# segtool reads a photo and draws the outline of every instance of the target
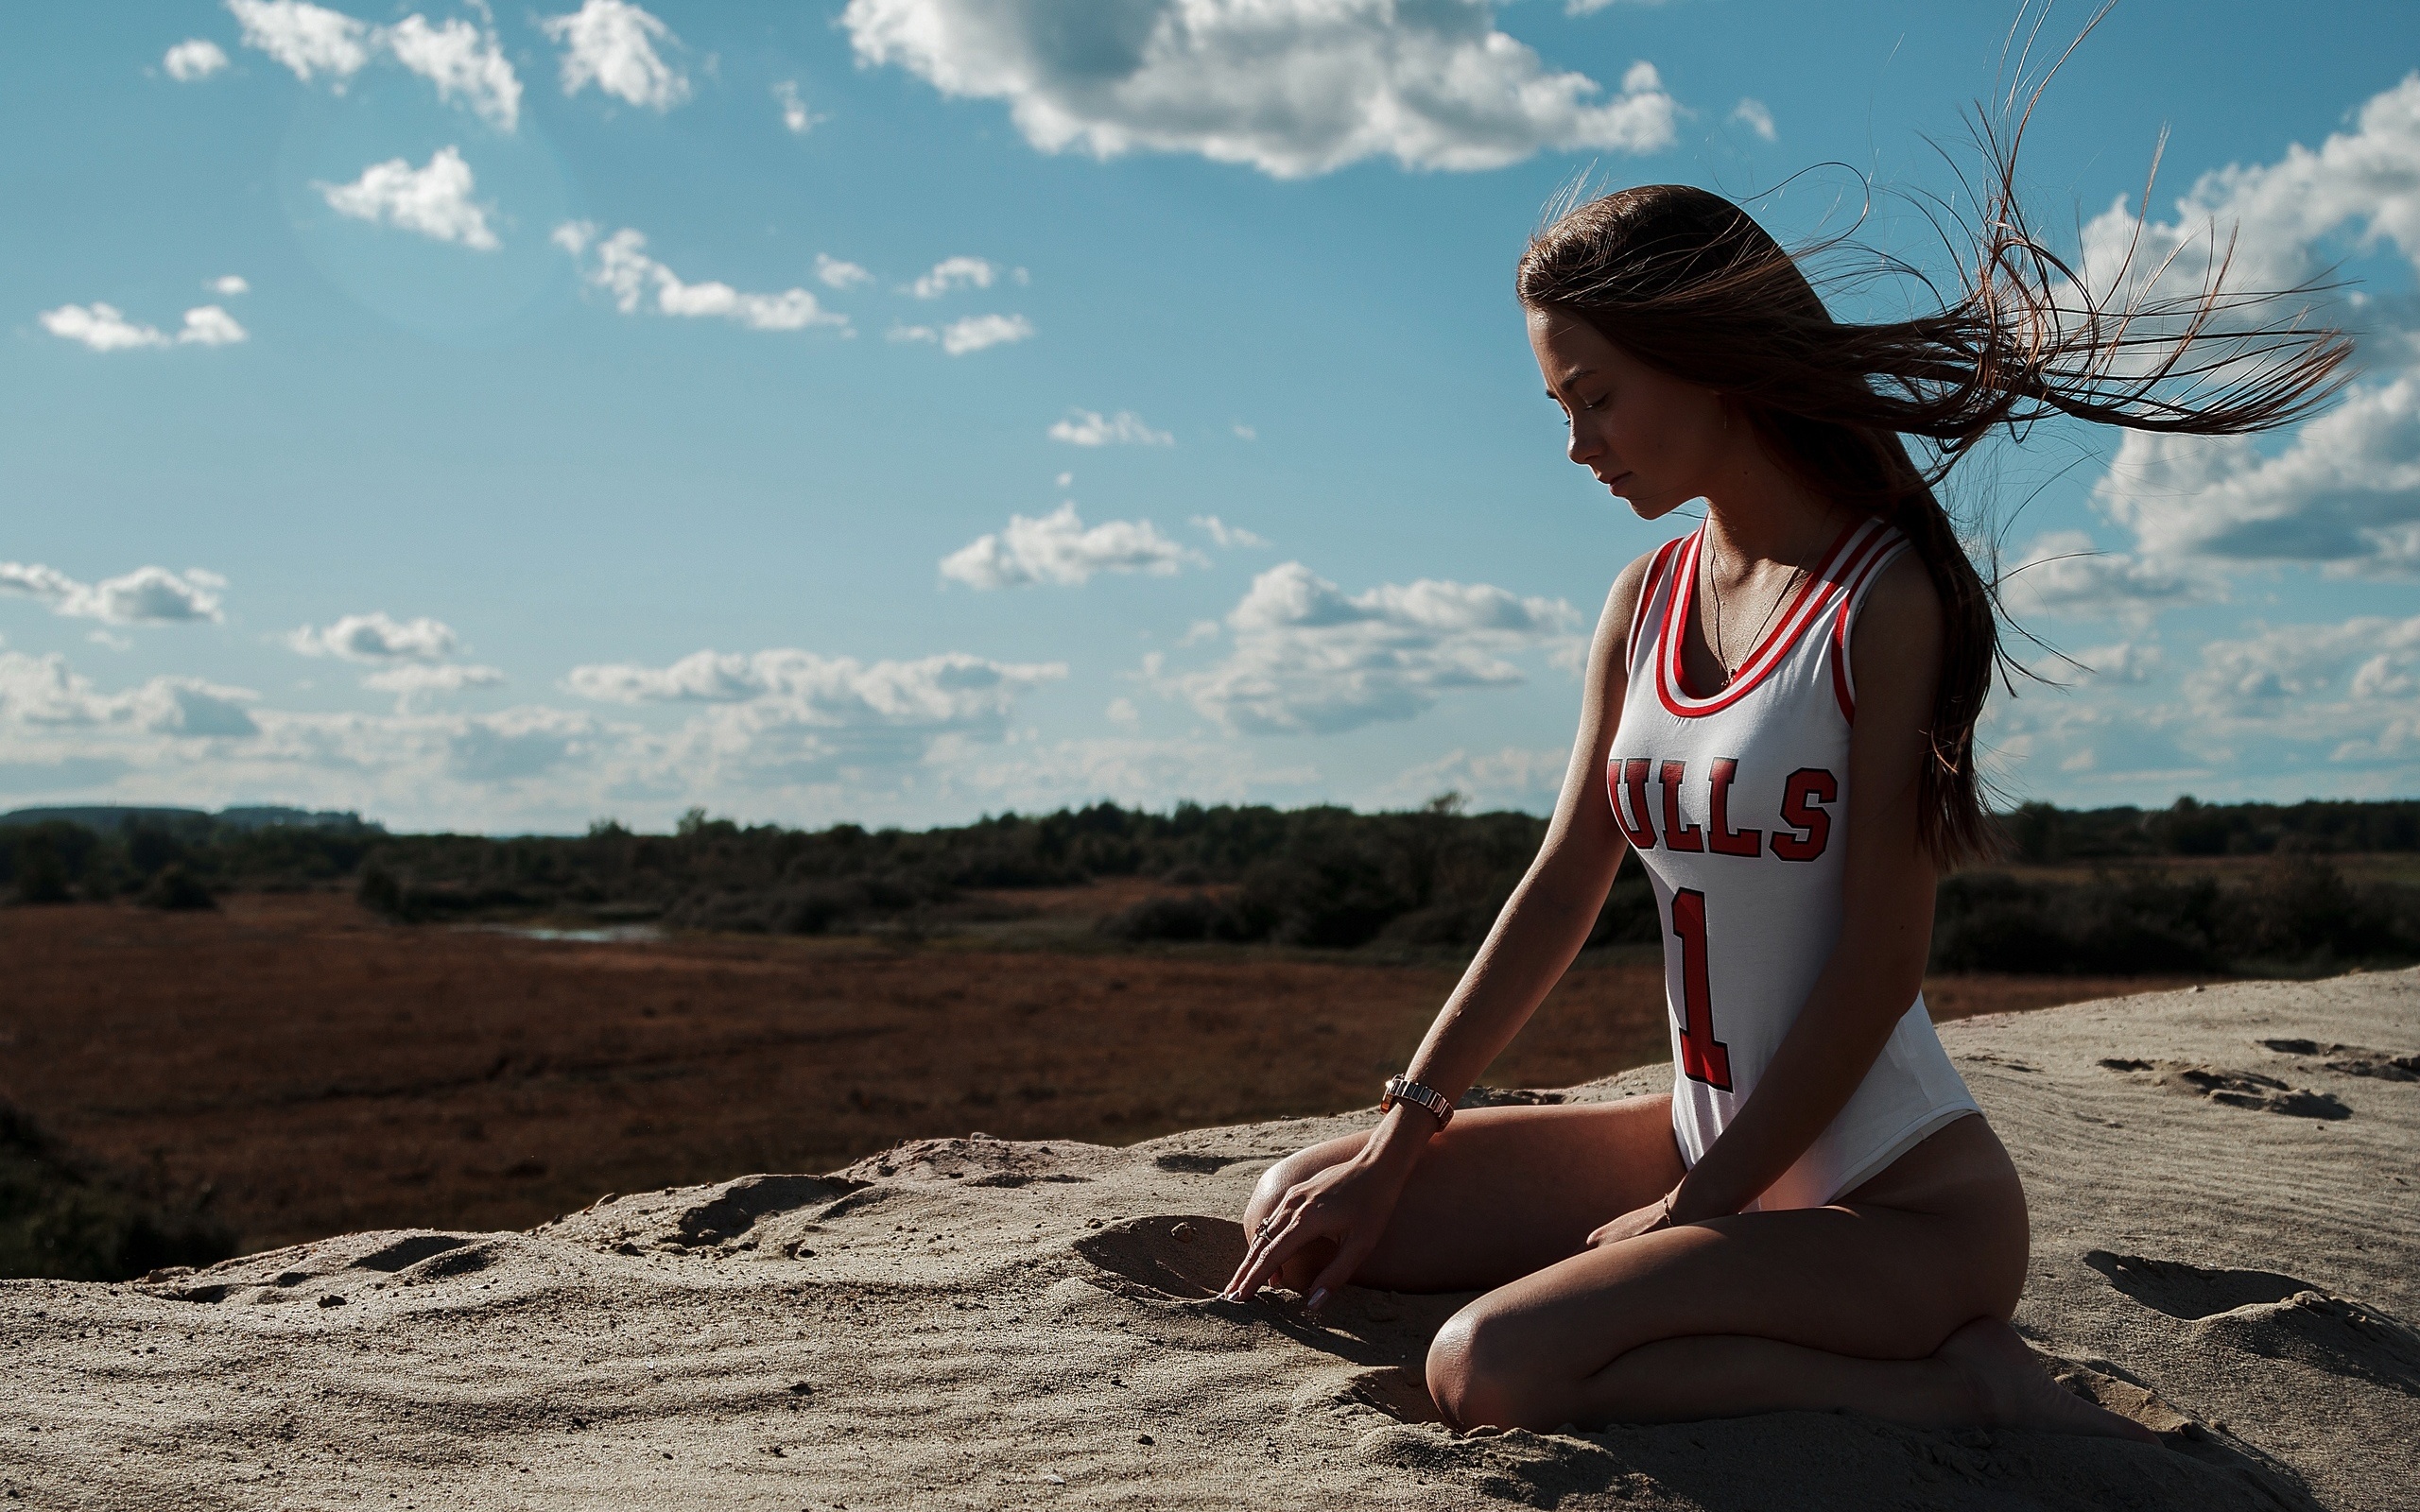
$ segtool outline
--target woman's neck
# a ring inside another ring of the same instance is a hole
[[[1772,463],[1758,446],[1740,447],[1718,482],[1706,491],[1706,531],[1711,543],[1735,572],[1751,571],[1756,562],[1769,561],[1794,567],[1808,565],[1832,541],[1844,518],[1841,507]]]

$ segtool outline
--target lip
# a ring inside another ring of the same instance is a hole
[[[1623,483],[1634,475],[1630,472],[1624,472],[1610,478],[1606,478],[1601,480],[1609,490],[1617,491]]]

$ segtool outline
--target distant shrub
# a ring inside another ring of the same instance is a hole
[[[167,911],[209,910],[217,907],[216,900],[209,888],[182,863],[170,863],[160,869],[136,896],[136,902],[144,906]]]
[[[112,1282],[137,1278],[162,1265],[208,1265],[235,1253],[234,1235],[197,1210],[162,1203],[131,1183],[71,1155],[11,1104],[0,1100],[0,1278],[42,1278]]]

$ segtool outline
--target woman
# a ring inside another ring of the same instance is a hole
[[[1998,655],[1993,603],[1931,488],[1989,428],[2057,412],[2137,427],[2218,435],[2273,427],[2308,412],[2333,391],[2344,339],[2260,318],[2259,299],[2221,294],[2217,275],[2188,300],[2094,304],[2023,231],[2005,155],[1964,298],[1933,318],[1887,325],[1836,325],[1792,259],[1735,205],[1683,185],[1629,189],[1571,209],[1530,241],[1516,279],[1541,375],[1569,421],[1568,455],[1650,521],[1703,499],[1703,526],[1631,563],[1614,582],[1592,647],[1574,758],[1541,850],[1386,1102],[1376,1129],[1302,1150],[1267,1172],[1246,1210],[1252,1244],[1228,1296],[1276,1283],[1305,1292],[1314,1312],[1346,1281],[1397,1290],[1481,1292],[1438,1333],[1426,1366],[1436,1405],[1459,1428],[1694,1419],[1788,1409],[1854,1409],[1917,1425],[2000,1424],[2151,1439],[2149,1431],[2056,1386],[2008,1325],[2028,1270],[2028,1213],[2015,1168],[1939,1045],[1921,997],[1938,869],[1988,851],[1972,735]],[[1647,866],[1664,926],[1675,1091],[1607,1105],[1453,1108],[1453,1101],[1506,1046],[1585,940],[1627,849]],[[1928,440],[1938,465],[1920,471],[1900,436]]]

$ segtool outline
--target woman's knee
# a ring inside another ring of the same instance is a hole
[[[1542,1380],[1541,1364],[1521,1345],[1512,1321],[1491,1309],[1483,1297],[1452,1315],[1435,1337],[1426,1355],[1426,1375],[1431,1397],[1447,1424],[1461,1432],[1481,1427],[1551,1429],[1562,1422],[1548,1400],[1552,1383]]]
[[[1243,1224],[1248,1237],[1257,1233],[1260,1226],[1288,1189],[1318,1171],[1338,1163],[1357,1154],[1366,1136],[1351,1135],[1303,1149],[1276,1162],[1262,1173],[1247,1201]]]

